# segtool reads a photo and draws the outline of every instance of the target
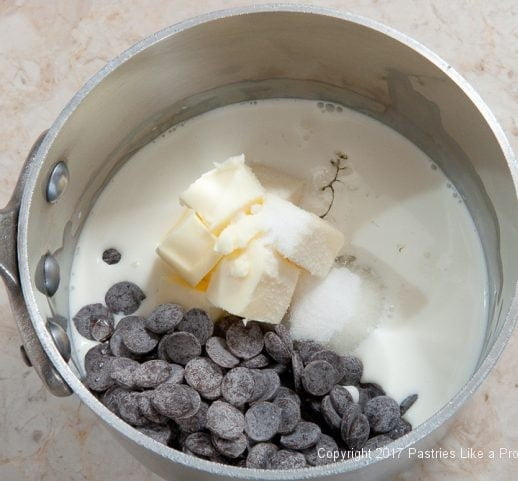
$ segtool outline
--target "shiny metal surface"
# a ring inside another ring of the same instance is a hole
[[[58,291],[60,280],[60,270],[59,265],[55,257],[50,254],[44,254],[41,258],[38,265],[35,277],[35,284],[37,289],[46,296],[52,297]]]
[[[120,442],[144,464],[167,480],[230,479],[385,479],[408,464],[407,448],[430,446],[442,435],[453,415],[477,388],[493,366],[513,330],[517,316],[516,283],[518,276],[518,259],[514,254],[518,224],[516,189],[517,169],[513,153],[494,117],[474,91],[451,67],[418,43],[401,34],[369,20],[312,7],[273,5],[217,12],[174,25],[138,43],[113,61],[86,83],[66,107],[46,135],[22,178],[23,189],[16,244],[16,216],[19,199],[1,213],[1,235],[10,239],[0,252],[0,266],[15,299],[13,305],[29,360],[56,392],[60,376],[64,394],[68,385],[112,430]],[[44,320],[56,314],[68,317],[68,277],[75,243],[85,217],[103,186],[133,152],[171,125],[208,110],[231,102],[274,97],[293,97],[330,100],[361,111],[400,131],[430,156],[452,180],[470,208],[483,242],[492,294],[488,330],[477,371],[448,404],[425,423],[391,445],[401,456],[376,459],[362,458],[317,468],[271,472],[225,466],[191,457],[154,442],[121,421],[91,395],[57,349]],[[38,260],[49,251],[61,267],[61,284],[53,297],[44,296],[34,288]],[[54,165],[65,157],[70,173],[69,185],[58,202],[49,205],[43,194]],[[19,290],[18,274],[23,290],[23,299]],[[14,258],[17,248],[18,266]]]
[[[69,172],[66,163],[60,160],[53,168],[50,173],[46,190],[46,197],[47,201],[51,203],[55,203],[63,194],[68,184],[69,176]]]
[[[47,321],[47,328],[58,350],[66,362],[70,361],[71,355],[71,347],[69,339],[65,329],[58,324],[54,322],[49,318]]]

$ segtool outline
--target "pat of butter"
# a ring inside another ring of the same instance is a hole
[[[253,164],[251,167],[254,173],[264,188],[267,193],[276,195],[276,196],[298,205],[302,197],[304,185],[304,182],[298,179],[272,168],[259,164]]]
[[[215,168],[205,173],[192,184],[179,196],[182,203],[197,212],[212,232],[218,232],[240,211],[245,209],[263,197],[265,191],[258,180],[249,167],[245,165],[244,154],[237,156],[231,157],[221,164],[216,164]]]
[[[257,215],[252,215],[241,213],[221,232],[216,241],[215,246],[215,251],[225,255],[231,253],[235,250],[245,248],[252,239],[256,237],[262,232]],[[260,206],[254,205],[251,210],[253,214],[257,212],[256,207],[260,210]]]
[[[207,299],[214,305],[223,309],[232,314],[251,319],[275,324],[280,323],[288,308],[299,276],[299,269],[284,259],[261,239],[252,240],[245,250],[236,252],[229,256],[224,257],[212,273],[207,292]]]
[[[313,275],[320,277],[325,277],[331,268],[338,253],[344,244],[344,235],[327,221],[310,212],[304,210],[285,200],[273,195],[267,195],[263,204],[257,215],[259,219],[260,228],[265,234],[268,241],[277,249],[280,254],[295,264],[303,268]]]
[[[186,209],[177,223],[163,238],[156,251],[158,255],[192,286],[197,285],[217,263],[222,256],[214,250],[216,238],[208,229],[193,210]]]

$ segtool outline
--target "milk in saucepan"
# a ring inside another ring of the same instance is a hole
[[[349,240],[344,249],[342,260],[361,281],[359,291],[355,296],[357,321],[333,338],[331,348],[344,352],[353,350],[364,362],[363,382],[378,382],[398,401],[415,392],[420,397],[405,417],[415,426],[437,411],[454,395],[473,372],[481,349],[486,323],[487,276],[481,244],[468,210],[447,178],[427,156],[399,134],[373,119],[340,106],[303,100],[268,100],[224,107],[196,117],[162,135],[135,154],[108,184],[88,216],[78,242],[72,269],[70,287],[70,317],[87,303],[103,302],[105,292],[116,282],[129,280],[140,286],[148,296],[136,314],[146,315],[160,302],[179,301],[191,306],[203,305],[202,295],[168,281],[170,273],[154,253],[158,242],[180,213],[178,194],[201,174],[229,156],[244,153],[250,164],[258,163],[273,167],[305,181],[305,191],[301,206],[318,214],[325,213],[331,200],[331,189],[321,190],[335,177],[335,167],[329,162],[342,154],[344,168],[333,185],[335,192],[334,202],[326,218],[345,232]],[[76,361],[81,365],[85,353],[94,343],[83,338],[70,326]],[[102,252],[109,247],[116,247],[123,255],[119,264],[109,265],[102,261]]]

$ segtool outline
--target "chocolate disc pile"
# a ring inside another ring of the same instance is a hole
[[[86,384],[110,410],[144,434],[171,447],[208,460],[245,467],[264,469],[289,469],[333,463],[333,451],[342,450],[340,458],[357,456],[359,450],[379,448],[413,429],[402,417],[418,396],[409,396],[400,406],[377,385],[361,383],[362,365],[359,359],[349,355],[341,356],[313,341],[292,341],[285,326],[250,322],[231,316],[218,320],[216,325],[202,309],[185,310],[177,304],[161,304],[146,318],[132,315],[146,296],[132,283],[118,283],[107,292],[106,305],[96,304],[83,307],[73,319],[78,331],[87,338],[102,341],[85,355]],[[114,328],[113,312],[126,314]],[[358,402],[354,402],[349,386],[355,386],[359,393]]]

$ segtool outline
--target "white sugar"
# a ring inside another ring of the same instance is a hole
[[[380,288],[374,280],[344,267],[334,267],[325,278],[321,279],[314,276],[307,275],[301,276],[290,307],[289,319],[290,329],[294,339],[311,339],[331,346],[339,352],[346,352],[353,349],[369,334],[379,321],[382,302]]]
[[[269,194],[257,216],[262,231],[266,233],[267,242],[271,242],[281,255],[302,268],[319,277],[323,277],[327,275],[339,251],[344,243],[344,235],[331,224],[312,213],[304,210],[285,200]]]
[[[310,232],[311,226],[312,214],[309,213],[288,202],[273,195],[268,195],[266,200],[262,208],[259,213],[259,221],[262,228],[267,234],[267,239],[273,243],[281,252],[290,252],[296,249],[299,245],[302,238]]]

